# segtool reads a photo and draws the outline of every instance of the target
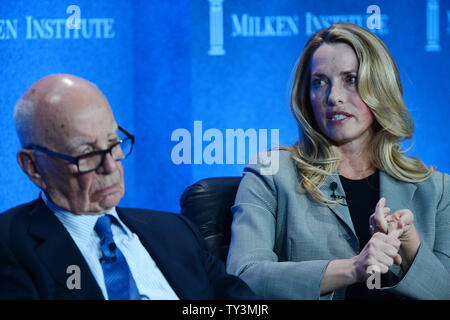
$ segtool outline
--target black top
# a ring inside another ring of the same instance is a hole
[[[374,213],[376,205],[379,200],[379,172],[378,169],[375,173],[361,180],[351,180],[339,175],[344,190],[349,210],[356,234],[359,241],[359,253],[371,238],[371,234],[369,228],[369,217]],[[347,287],[345,299],[368,299],[372,300],[387,299],[399,299],[395,295],[382,291],[376,289],[372,290],[368,289],[365,282],[361,282]],[[386,286],[386,282],[392,275],[388,274],[381,277],[381,287]]]
[[[349,210],[356,234],[359,241],[359,250],[361,251],[370,239],[371,237],[369,226],[369,217],[374,213],[376,205],[379,199],[379,173],[377,169],[375,173],[361,180],[351,180],[339,175],[339,177],[344,189]]]

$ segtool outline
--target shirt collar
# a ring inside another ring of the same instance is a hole
[[[45,192],[41,192],[41,196],[44,202],[47,206],[63,224],[69,232],[71,234],[81,239],[87,239],[92,236],[93,232],[95,234],[94,227],[99,217],[108,214],[115,217],[113,221],[117,222],[120,228],[128,237],[132,236],[131,232],[123,223],[120,219],[118,215],[115,206],[108,212],[96,215],[82,214],[75,214],[59,207],[51,201]]]

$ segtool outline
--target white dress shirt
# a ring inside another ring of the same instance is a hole
[[[163,300],[178,300],[177,296],[145,248],[140,241],[138,236],[130,231],[128,227],[120,220],[114,207],[111,211],[106,213],[115,217],[120,224],[112,223],[111,228],[114,240],[117,246],[125,257],[142,298],[142,299]],[[104,280],[103,270],[100,261],[102,254],[100,247],[100,238],[94,230],[94,227],[98,218],[104,215],[85,215],[72,213],[58,207],[46,197],[45,193],[42,193],[42,197],[45,203],[64,226],[81,252],[100,288],[106,300],[108,300],[108,295]]]

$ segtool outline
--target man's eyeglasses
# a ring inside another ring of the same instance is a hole
[[[80,173],[85,173],[96,170],[101,167],[107,154],[111,154],[112,158],[116,161],[122,160],[131,154],[134,143],[134,136],[118,125],[118,129],[127,136],[120,140],[109,148],[105,150],[94,151],[75,157],[70,156],[57,153],[37,145],[29,145],[26,149],[36,150],[52,156],[66,160],[76,165]]]

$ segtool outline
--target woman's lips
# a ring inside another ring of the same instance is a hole
[[[348,117],[338,120],[327,119],[328,122],[334,125],[341,124],[348,120],[349,119],[353,117],[349,116]]]

